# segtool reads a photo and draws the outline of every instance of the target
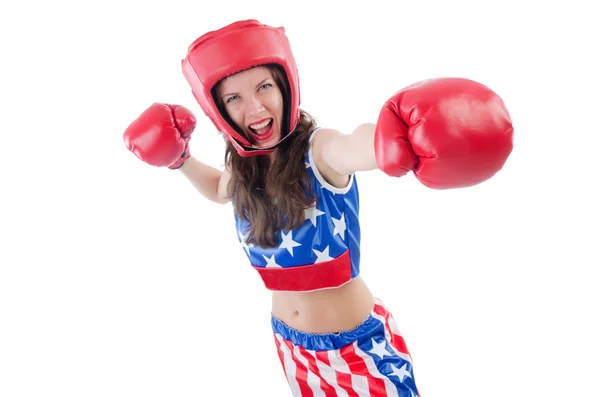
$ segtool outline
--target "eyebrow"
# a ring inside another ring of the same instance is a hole
[[[273,78],[269,77],[267,77],[256,85],[256,87],[258,87],[263,84],[267,81]],[[222,94],[222,98],[224,98],[231,95],[237,94],[239,93],[233,92],[232,93],[228,93]]]

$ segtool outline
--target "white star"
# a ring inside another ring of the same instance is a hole
[[[373,338],[372,340],[372,344],[373,348],[368,352],[376,354],[381,358],[382,358],[387,355],[391,355],[392,354],[388,352],[385,347],[386,343],[385,341],[380,342],[382,343],[377,343]]]
[[[277,268],[281,268],[281,266],[275,262],[275,255],[273,255],[269,258],[263,254],[262,256],[267,262],[265,267],[268,268],[276,267]]]
[[[403,382],[404,378],[407,376],[411,378],[410,372],[406,370],[407,363],[406,365],[406,363],[399,369],[392,365],[392,375],[398,376],[400,380],[400,382]]]
[[[244,235],[240,232],[238,232],[238,233],[242,247],[245,249],[248,254],[249,254],[249,248],[255,247],[254,246],[254,244],[246,244],[246,239],[247,235]]]
[[[309,162],[305,162],[305,168],[309,168],[310,167],[310,163]]]
[[[316,263],[328,261],[332,260],[333,258],[329,256],[329,246],[327,246],[323,251],[319,251],[313,248],[313,252],[317,255],[317,258],[314,263]]]
[[[346,224],[344,215],[342,212],[340,220],[332,217],[333,224],[334,222],[334,227],[333,236],[337,235],[335,234],[340,234],[340,235],[343,241],[344,237],[346,228]]]
[[[283,231],[281,232],[282,236],[282,242],[280,246],[278,247],[281,249],[287,249],[291,255],[292,257],[293,255],[293,247],[297,247],[302,245],[292,239],[292,231],[291,231],[286,235]]]
[[[305,220],[310,219],[312,224],[316,227],[316,218],[321,215],[326,214],[325,213],[317,209],[316,204],[306,209],[305,210]]]

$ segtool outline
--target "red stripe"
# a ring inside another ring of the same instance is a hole
[[[301,266],[285,268],[266,268],[252,265],[253,267],[260,275],[267,289],[272,290],[297,291],[307,291],[340,286],[351,279],[351,264],[349,250],[341,255],[329,261],[313,264]]]
[[[410,356],[407,346],[403,337],[393,332],[392,331],[389,325],[389,321],[391,316],[390,312],[386,310],[382,305],[375,304],[374,309],[375,313],[383,317],[384,317],[385,321],[384,325],[386,329],[390,336],[390,344],[400,352],[406,354]]]
[[[349,397],[360,397],[353,389],[352,383],[352,379],[351,374],[338,371],[333,368],[330,363],[327,351],[317,351],[316,354],[318,360],[319,360],[329,367],[333,369],[335,373],[338,386],[344,390],[348,393]]]
[[[284,363],[284,354],[282,350],[281,349],[280,343],[276,336],[275,332],[274,335],[275,343],[277,347],[277,351],[283,370],[286,377],[287,379],[287,370]]]
[[[374,309],[375,313],[379,315],[384,317],[385,321],[384,325],[391,338],[390,344],[400,352],[406,354],[412,358],[408,350],[407,346],[403,337],[393,332],[392,331],[389,324],[391,317],[393,320],[393,315],[383,306],[375,303]],[[415,386],[417,394],[417,397],[421,396],[417,387]]]
[[[320,378],[320,385],[321,389],[325,394],[326,397],[337,397],[337,395],[334,388],[324,379],[319,370],[317,364],[315,357],[308,353],[304,347],[299,346],[300,353],[308,362],[310,371],[312,372]]]
[[[368,382],[370,397],[387,397],[387,395],[384,380],[380,378],[375,378],[369,371],[365,363],[363,358],[356,353],[353,343],[344,347],[340,350],[342,358],[345,360],[352,374],[365,376]]]
[[[284,342],[290,351],[293,360],[296,365],[296,378],[298,382],[301,392],[302,397],[313,397],[314,395],[311,389],[308,385],[308,374],[307,367],[301,363],[294,353],[294,348],[292,342],[284,339]]]

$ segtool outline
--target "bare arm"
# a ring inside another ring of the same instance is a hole
[[[206,164],[201,162],[192,156],[186,160],[184,164],[179,170],[205,198],[214,202],[222,204],[228,203],[231,199],[228,188],[231,175],[227,170],[221,171]]]
[[[333,129],[326,129],[318,132],[313,147],[315,154],[315,159],[325,170],[329,170],[340,175],[350,175],[358,171],[364,171],[378,169],[375,154],[374,140],[375,124],[371,123],[365,123],[360,125],[350,134],[345,134]]]

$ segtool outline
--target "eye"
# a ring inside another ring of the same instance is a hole
[[[272,85],[271,83],[266,83],[262,85],[258,88],[261,89],[265,89],[273,86]]]
[[[238,97],[234,95],[229,97],[228,97],[225,102],[225,103],[229,103],[233,100],[237,98]]]

